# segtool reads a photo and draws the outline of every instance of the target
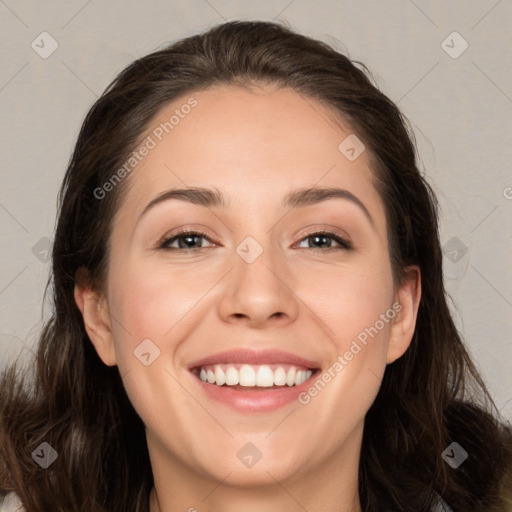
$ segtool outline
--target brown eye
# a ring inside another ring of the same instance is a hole
[[[301,240],[313,240],[312,243],[317,245],[306,247],[307,248],[311,248],[317,250],[317,249],[322,250],[322,248],[317,246],[327,244],[327,249],[343,249],[348,250],[352,249],[352,245],[344,238],[335,233],[327,231],[320,231],[309,234]],[[341,247],[332,247],[332,240],[334,240]]]
[[[197,250],[203,248],[202,246],[198,247],[193,247],[198,243],[197,241],[201,239],[205,239],[211,241],[208,236],[204,233],[199,231],[183,231],[163,240],[159,246],[161,249],[172,250]],[[170,245],[177,241],[178,243],[178,247],[172,247]]]
[[[197,248],[198,240],[205,239],[213,243],[206,233],[199,231],[183,231],[163,240],[159,245],[159,249],[170,250],[196,251],[206,247],[201,245]],[[341,249],[348,250],[352,249],[350,242],[336,233],[327,231],[319,231],[307,235],[301,239],[301,242],[305,240],[312,240],[311,244],[307,248],[318,250],[332,249],[339,250]],[[340,247],[332,246],[332,240]],[[177,241],[178,247],[170,247]],[[319,247],[326,245],[328,247]]]

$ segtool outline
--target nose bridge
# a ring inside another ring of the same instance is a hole
[[[294,317],[297,311],[294,295],[291,291],[289,282],[291,277],[287,271],[284,263],[284,259],[280,256],[278,244],[274,244],[272,240],[272,232],[263,228],[255,235],[249,235],[236,245],[233,263],[234,267],[230,275],[230,284],[227,288],[221,300],[220,311],[225,318],[242,316],[247,317],[253,322],[263,322],[273,316],[281,316]]]
[[[276,276],[280,272],[285,272],[279,253],[279,248],[273,243],[272,232],[265,233],[262,229],[256,236],[249,235],[242,240],[236,247],[236,251],[237,258],[235,272],[237,282],[241,285],[245,286],[250,285],[253,294],[260,293],[266,295],[272,295],[277,294],[281,291],[282,283]]]

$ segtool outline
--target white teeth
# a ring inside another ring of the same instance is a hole
[[[215,369],[215,378],[216,384],[221,385],[223,385],[226,381],[226,377],[224,372],[220,366],[216,364]]]
[[[199,377],[203,382],[207,382],[211,384],[232,386],[239,385],[246,387],[263,387],[282,386],[286,385],[290,387],[299,385],[312,377],[313,371],[290,365],[274,365],[225,364],[223,365],[217,364],[215,365],[208,365],[200,368]]]
[[[251,387],[256,385],[256,374],[254,369],[249,365],[243,365],[239,371],[239,385],[244,386]]]
[[[256,385],[262,387],[272,387],[274,384],[274,375],[272,371],[269,366],[263,366],[259,367],[257,374],[257,378]]]
[[[287,376],[287,385],[291,387],[292,386],[295,384],[295,379],[296,369],[293,367],[288,371]]]
[[[284,369],[285,368],[280,367],[275,370],[274,375],[274,383],[277,385],[285,385],[286,383],[286,373]]]
[[[228,385],[237,385],[239,382],[239,372],[233,367],[229,367],[226,372],[226,376],[225,383]]]

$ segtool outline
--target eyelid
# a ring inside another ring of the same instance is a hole
[[[298,248],[303,249],[323,252],[327,252],[333,250],[354,250],[354,245],[350,236],[344,231],[329,225],[324,225],[316,227],[308,225],[307,231],[300,233],[298,239],[292,247],[293,247],[314,235],[323,235],[334,240],[340,247],[330,247],[326,249],[316,248]],[[171,248],[164,245],[182,236],[189,235],[194,235],[207,240],[214,245],[218,245],[204,229],[189,226],[172,233],[164,235],[157,243],[157,248],[165,250],[171,250],[189,252],[196,252],[205,249],[209,247],[203,247],[192,249],[185,249]]]
[[[212,238],[204,229],[191,226],[182,228],[175,232],[167,233],[159,239],[156,245],[157,248],[166,249],[163,245],[175,238],[189,234],[193,234],[198,235],[206,239],[213,244],[217,245]],[[194,249],[188,250],[193,251]]]
[[[342,239],[345,243],[351,247],[353,247],[353,243],[351,238],[346,231],[331,225],[325,224],[321,224],[319,225],[310,225],[303,229],[299,235],[299,241],[302,241],[306,237],[321,233],[328,235],[334,235]]]

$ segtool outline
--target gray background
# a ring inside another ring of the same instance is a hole
[[[50,305],[41,303],[50,265],[46,254],[52,239],[56,212],[56,195],[81,124],[89,108],[116,74],[132,61],[170,42],[230,19],[285,20],[295,29],[332,45],[369,66],[382,90],[399,106],[414,126],[423,171],[437,193],[441,209],[441,239],[444,249],[446,287],[452,297],[454,318],[503,415],[512,421],[512,272],[509,259],[512,252],[512,146],[510,139],[512,120],[512,2],[506,0],[440,1],[400,0],[360,2],[356,0],[323,1],[297,0],[267,1],[213,0],[125,2],[117,1],[56,1],[0,0],[0,104],[2,153],[0,191],[0,351],[4,365],[21,352],[32,352]],[[44,55],[55,45],[45,31],[59,44],[51,55]]]

